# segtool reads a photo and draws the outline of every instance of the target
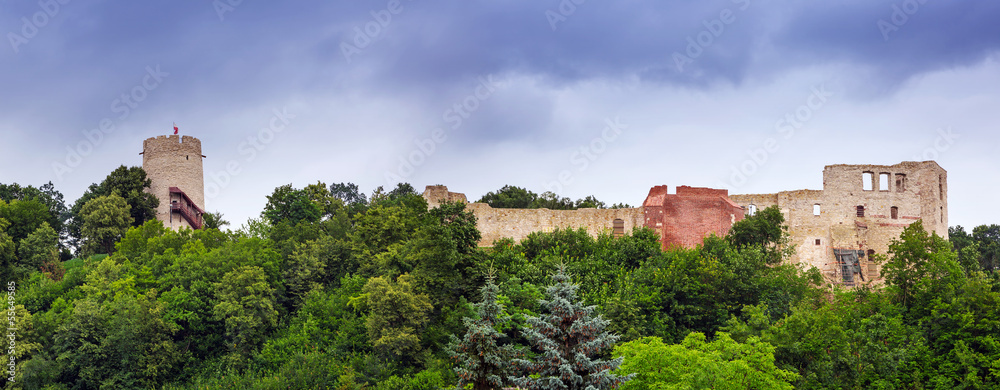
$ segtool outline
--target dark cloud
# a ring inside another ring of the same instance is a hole
[[[38,1],[0,1],[0,115],[5,117],[3,131],[20,133],[19,145],[49,145],[37,154],[4,145],[0,162],[8,176],[12,161],[27,161],[41,178],[51,176],[50,162],[63,159],[66,147],[76,145],[103,118],[114,118],[120,130],[107,138],[94,157],[75,170],[72,185],[80,191],[106,174],[103,168],[122,162],[110,145],[138,145],[146,136],[164,133],[175,120],[187,131],[198,132],[222,162],[237,158],[236,146],[268,121],[272,109],[290,105],[302,110],[295,126],[303,133],[284,136],[271,145],[254,164],[304,169],[294,150],[340,150],[309,155],[320,161],[307,172],[332,171],[351,162],[335,160],[344,150],[364,155],[367,176],[380,183],[383,169],[413,149],[413,140],[441,127],[449,131],[449,140],[422,170],[461,165],[464,170],[480,168],[463,160],[498,145],[524,155],[500,156],[497,161],[517,160],[520,168],[546,161],[567,161],[568,153],[596,136],[603,119],[631,111],[633,128],[616,146],[647,139],[676,148],[665,154],[674,162],[717,157],[675,149],[695,149],[732,136],[755,144],[767,136],[775,119],[799,106],[813,84],[829,79],[786,81],[818,67],[839,67],[837,104],[848,104],[852,99],[885,100],[909,81],[947,69],[974,69],[988,63],[1000,44],[1000,2],[971,2],[856,0],[834,2],[786,0],[653,1],[649,0],[596,1],[540,0],[438,2],[401,0],[401,11],[385,19],[388,0],[337,2],[304,1],[278,4],[246,1],[220,15],[210,2],[123,2],[70,1],[14,53],[7,32],[20,33],[23,20],[41,11]],[[141,85],[151,66],[170,75],[123,119],[111,107],[117,99]],[[482,78],[491,75],[509,84],[474,104],[476,108],[455,128],[448,110],[474,96]],[[760,105],[744,114],[755,120],[753,128],[741,122],[704,130],[731,110],[718,102]],[[763,91],[785,79],[774,95],[745,96],[746,91]],[[957,120],[937,113],[935,127]],[[912,11],[902,23],[893,6]],[[358,46],[348,60],[343,51],[347,44]],[[475,188],[498,188],[505,183],[490,183]],[[887,124],[900,118],[875,118]],[[956,96],[971,94],[966,85]],[[552,180],[547,173],[534,182]]]

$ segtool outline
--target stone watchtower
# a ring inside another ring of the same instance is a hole
[[[176,230],[184,227],[199,229],[203,226],[204,189],[203,158],[200,139],[188,136],[169,135],[146,139],[143,144],[143,168],[152,182],[148,191],[157,197],[160,202],[155,215],[166,227]]]

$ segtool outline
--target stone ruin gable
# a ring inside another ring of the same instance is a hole
[[[828,193],[838,194],[840,198],[865,206],[866,218],[870,210],[872,217],[882,217],[891,219],[891,207],[897,207],[898,218],[905,221],[879,221],[884,224],[907,225],[917,219],[922,219],[925,228],[943,237],[948,238],[947,172],[934,161],[914,162],[908,161],[893,165],[827,165],[824,170],[824,190]],[[865,190],[865,173],[871,173],[871,190]],[[871,202],[866,205],[861,202]],[[888,181],[883,180],[888,176]]]
[[[843,271],[834,254],[835,249],[861,250],[864,256],[859,259],[865,281],[856,279],[856,283],[881,283],[880,268],[869,260],[872,253],[887,254],[889,243],[900,235],[905,227],[916,220],[923,219],[925,227],[947,238],[947,193],[946,172],[933,161],[920,162],[904,162],[893,165],[831,165],[824,168],[824,190],[785,191],[774,194],[734,195],[730,198],[749,211],[753,209],[761,210],[772,205],[778,205],[789,227],[791,243],[796,245],[796,252],[789,261],[817,267],[832,282],[843,283]],[[863,216],[859,216],[858,206],[863,207]]]
[[[154,194],[160,201],[156,211],[156,217],[168,227],[176,230],[181,228],[190,226],[184,219],[175,214],[171,215],[170,208],[171,200],[179,200],[176,195],[170,195],[169,187],[177,187],[186,193],[198,207],[204,208],[204,188],[203,159],[201,143],[199,139],[190,136],[168,135],[162,135],[144,140],[143,145],[143,168],[151,181],[151,185],[147,192]]]
[[[722,237],[727,234],[733,223],[743,219],[744,213],[741,207],[729,199],[727,190],[684,186],[677,187],[676,194],[669,194],[666,185],[652,187],[643,205],[644,210],[644,225],[658,233],[663,250],[672,246],[693,247],[702,244],[704,238],[713,233]]]
[[[525,239],[532,232],[550,232],[556,229],[583,228],[592,236],[596,238],[603,231],[612,231],[615,219],[622,219],[624,232],[630,232],[635,227],[644,225],[643,208],[611,209],[596,209],[590,208],[573,210],[517,209],[494,208],[484,203],[468,203],[465,194],[449,192],[446,186],[427,186],[422,196],[427,200],[429,208],[438,207],[443,201],[461,201],[467,203],[467,209],[477,217],[477,227],[482,235],[479,246],[492,246],[495,241],[502,238],[511,238],[517,241]]]
[[[441,203],[448,202],[460,202],[468,204],[469,203],[464,193],[449,192],[447,186],[441,185],[427,185],[422,195],[422,197],[428,202],[428,208],[437,208]]]

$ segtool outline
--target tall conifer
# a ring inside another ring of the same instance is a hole
[[[507,320],[503,306],[497,302],[498,289],[491,271],[487,278],[486,285],[481,288],[482,301],[474,305],[479,318],[465,318],[464,322],[468,330],[461,340],[453,335],[449,350],[459,380],[457,388],[462,389],[470,383],[475,390],[498,389],[509,383],[507,379],[511,372],[511,361],[518,355],[512,344],[500,345],[503,334],[496,330],[496,326]]]
[[[622,358],[610,360],[594,359],[618,342],[619,337],[605,330],[609,322],[594,312],[595,306],[584,306],[577,298],[578,286],[572,283],[565,271],[565,266],[560,266],[558,271],[552,278],[555,284],[546,289],[547,299],[540,300],[544,315],[527,318],[527,327],[522,332],[538,355],[531,361],[518,358],[515,362],[523,376],[511,378],[514,384],[523,389],[614,389],[634,376],[619,376],[612,373],[621,365]]]

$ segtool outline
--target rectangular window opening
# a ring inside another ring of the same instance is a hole
[[[625,232],[624,225],[624,219],[613,219],[613,226],[612,233],[613,237],[623,237]]]
[[[879,191],[889,191],[890,179],[890,173],[880,173],[879,176]]]
[[[943,175],[939,175],[939,200],[943,200]]]
[[[748,210],[748,214],[749,216],[753,216],[756,214],[757,210],[757,206],[753,204],[750,204]]]
[[[890,209],[891,213],[891,219],[898,219],[898,207],[894,206],[893,205]]]
[[[815,239],[815,245],[821,245],[821,239]]]
[[[821,208],[820,204],[814,204],[813,207],[813,215],[815,216],[819,216],[821,213]]]
[[[865,210],[863,205],[859,205],[856,210],[857,212],[857,217],[864,217],[865,215]]]
[[[864,191],[872,191],[873,189],[873,176],[874,176],[873,172],[863,172],[863,186],[862,186]]]
[[[906,175],[897,173],[895,176],[896,177],[895,182],[895,189],[897,193],[900,193],[905,191],[906,185]]]

